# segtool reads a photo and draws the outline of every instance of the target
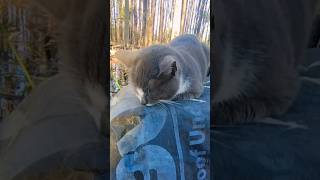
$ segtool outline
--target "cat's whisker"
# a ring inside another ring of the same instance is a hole
[[[290,129],[308,129],[308,126],[301,124],[296,123],[298,122],[288,121],[283,121],[281,120],[268,117],[269,118],[265,118],[258,121],[258,123],[268,124],[273,125],[280,125],[285,126]]]
[[[174,101],[168,100],[158,100],[161,102],[166,104],[170,104],[173,105],[171,104],[176,105],[180,105],[182,104]]]
[[[171,103],[167,102],[161,102],[162,105],[173,105]]]
[[[157,105],[160,104],[161,106],[161,102],[158,102],[153,105]]]
[[[320,66],[320,61],[317,61],[313,63],[306,68],[308,70],[314,67]]]
[[[314,78],[306,77],[302,76],[301,79],[301,80],[308,81],[314,83],[318,85],[320,85],[320,78]]]
[[[197,99],[190,99],[188,100],[198,102],[204,103],[208,102],[203,100]]]

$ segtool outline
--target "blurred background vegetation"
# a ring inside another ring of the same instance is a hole
[[[162,43],[167,43],[177,36],[185,33],[194,34],[202,41],[210,45],[210,0],[110,0],[110,27],[111,35],[110,39],[111,43],[111,55],[120,49],[139,49],[153,44]],[[127,79],[126,69],[111,58],[110,64],[111,80],[110,79],[111,87],[111,95],[115,94],[122,86],[127,84]]]
[[[0,3],[0,120],[7,116],[37,84],[58,72],[58,61],[56,43],[54,39],[54,30],[55,25],[53,20],[44,12],[36,8],[32,8],[26,4],[21,0],[1,0]]]
[[[45,12],[40,9],[28,6],[24,0],[0,0],[0,121],[11,113],[26,95],[38,84],[58,72],[59,58],[57,51],[57,45],[55,40],[56,34],[56,25],[53,19]],[[189,33],[197,35],[201,40],[209,45],[210,37],[210,0],[110,0],[110,29],[111,33],[110,42],[111,46],[110,51],[111,54],[120,49],[137,49],[157,43],[166,43],[175,37],[181,34]],[[125,68],[121,65],[116,63],[110,57],[111,77],[111,89],[112,94],[116,93],[121,87],[127,84],[127,76]]]

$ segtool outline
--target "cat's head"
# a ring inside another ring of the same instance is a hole
[[[128,69],[129,73],[129,83],[131,83],[134,88],[136,94],[139,99],[141,104],[151,105],[156,103],[160,100],[172,100],[176,95],[179,89],[181,78],[181,71],[180,66],[177,60],[178,56],[168,47],[160,45],[156,45],[135,52],[123,51],[118,52],[115,56],[123,63],[125,64]]]

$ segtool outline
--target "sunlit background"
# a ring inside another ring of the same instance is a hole
[[[55,37],[55,24],[52,18],[46,13],[36,8],[30,8],[25,2],[25,0],[1,0],[0,5],[0,121],[11,113],[16,107],[32,90],[36,86],[41,82],[57,73],[58,71],[59,58],[57,52]],[[209,45],[210,37],[210,0],[110,0],[110,32],[111,54],[120,49],[137,49],[157,43],[166,43],[175,37],[181,34],[189,33],[197,35],[199,39]],[[114,63],[111,58],[111,89],[112,94],[116,93],[122,86],[127,84],[127,76],[124,66]]]
[[[139,49],[153,44],[166,43],[170,41],[178,35],[189,33],[195,35],[203,42],[210,45],[210,0],[111,0],[110,21],[111,39],[111,55],[120,49]],[[111,81],[111,96],[118,92],[121,87],[127,84],[127,76],[125,68],[111,59]]]

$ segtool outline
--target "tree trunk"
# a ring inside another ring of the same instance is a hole
[[[201,0],[203,1],[199,1],[198,8],[198,14],[197,12],[198,16],[197,22],[196,33],[199,37],[200,35],[200,31],[201,27],[203,24],[203,15],[205,7],[204,4],[205,6],[205,0]]]
[[[126,49],[128,47],[129,33],[129,0],[125,0],[125,14],[124,21],[125,19],[124,34],[124,43]]]
[[[175,0],[173,0],[171,4],[170,13],[170,30],[168,35],[169,37],[167,38],[171,39],[172,38],[173,30],[173,22],[174,24],[173,20],[174,16],[174,12],[175,6],[174,8],[175,4]]]
[[[122,12],[122,0],[118,0],[118,11],[119,15],[117,19],[119,21],[118,26],[118,41],[119,43],[123,43],[123,40],[122,42],[123,38],[122,39],[123,35],[123,29],[122,16],[121,18]]]
[[[161,42],[162,42],[162,30],[164,17],[162,16],[164,16],[163,7],[163,0],[160,0],[160,21],[159,30],[159,34],[158,41]]]
[[[153,33],[154,35],[155,17],[155,12],[156,0],[152,0],[152,4],[150,1],[151,7],[151,16],[149,16],[150,20],[149,31],[148,38],[149,36],[148,45],[150,45],[153,41],[154,36]]]
[[[143,0],[143,23],[142,34],[143,46],[147,45],[146,44],[147,39],[146,34],[147,28],[147,24],[148,10],[147,12],[148,8],[148,0]]]
[[[116,42],[118,41],[118,36],[117,31],[118,33],[117,28],[117,22],[116,17],[117,19],[116,12],[116,0],[111,1],[113,2],[113,12],[114,26],[113,40]]]
[[[185,17],[186,13],[186,6],[187,0],[182,0],[181,16],[180,29],[180,34],[184,32]]]
[[[180,25],[181,21],[180,23],[181,17],[181,9],[179,12],[179,8],[181,5],[181,1],[176,1],[175,5],[174,6],[174,19],[178,19],[178,22],[174,21],[173,22],[173,28],[172,26],[173,30],[172,32],[171,39],[172,39],[176,36],[180,34]]]

